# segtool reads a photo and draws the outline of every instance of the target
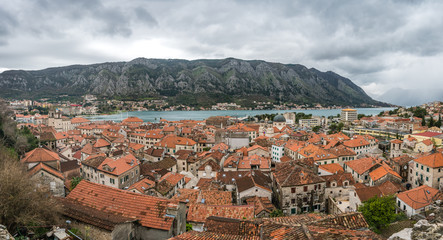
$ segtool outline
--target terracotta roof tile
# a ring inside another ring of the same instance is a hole
[[[261,239],[257,236],[233,235],[235,234],[224,234],[212,232],[207,232],[190,231],[169,239],[172,240],[211,240],[215,239],[224,240],[258,240]]]
[[[364,139],[351,139],[353,140],[348,140],[344,142],[343,141],[343,145],[345,145],[347,147],[353,148],[357,147],[366,146],[370,145],[370,143]]]
[[[159,198],[131,192],[90,182],[83,179],[71,192],[66,198],[71,200],[78,204],[108,213],[111,213],[130,218],[135,218],[139,221],[141,225],[146,227],[151,228],[169,231],[171,229],[173,222],[173,217],[166,217],[166,210],[167,206],[171,201]]]
[[[47,162],[56,161],[60,160],[60,156],[56,153],[47,149],[43,148],[37,148],[27,153],[26,153],[24,158],[20,160],[22,161],[21,162],[27,163],[42,162]]]
[[[97,140],[93,146],[95,148],[100,148],[110,146],[110,143],[104,139],[102,138],[101,138]]]
[[[391,181],[387,181],[377,186],[381,193],[385,196],[390,195],[394,195],[398,193],[406,190],[405,186],[404,188],[400,183],[393,182]]]
[[[98,169],[112,174],[117,176],[126,172],[134,168],[139,165],[139,161],[131,154],[129,154],[125,156],[115,160],[111,158],[107,158],[99,165]]]
[[[325,176],[321,176],[322,178],[326,180],[326,187],[331,187],[331,183],[334,182],[336,183],[336,186],[340,187],[344,186],[344,182],[346,181],[348,182],[348,186],[351,186],[355,184],[354,178],[353,177],[351,173],[339,172],[340,173]]]
[[[263,211],[270,213],[275,209],[275,207],[267,197],[262,197],[254,196],[254,197],[246,199],[247,205],[253,205],[255,210],[255,215],[257,215],[261,213]]]
[[[318,168],[328,172],[333,173],[344,172],[344,170],[342,166],[340,164],[336,163],[330,163],[332,164],[327,164],[319,165]]]
[[[156,146],[160,147],[175,148],[176,148],[176,145],[181,145],[192,146],[196,144],[197,143],[193,140],[189,138],[180,137],[173,135],[169,135],[160,140],[160,142],[156,143]]]
[[[254,218],[254,207],[246,205],[240,206],[214,205],[194,204],[190,204],[187,217],[187,221],[192,222],[197,222],[204,223],[209,216],[216,216],[229,218],[240,219],[244,219],[249,220]]]
[[[394,162],[400,165],[401,166],[406,164],[410,161],[414,159],[413,158],[407,155],[404,155],[390,159]]]
[[[86,123],[90,122],[90,120],[80,117],[75,117],[77,118],[72,118],[71,121],[72,124],[79,124]]]
[[[253,155],[251,156],[243,157],[243,159],[240,159],[238,165],[238,169],[251,169],[251,166],[256,165],[254,166],[258,166],[259,169],[264,169],[262,170],[270,169],[270,158],[263,157],[258,155]]]
[[[128,189],[129,191],[133,189],[134,189],[141,193],[145,193],[145,191],[151,188],[155,187],[155,182],[149,179],[145,178],[144,178],[130,186]]]
[[[143,120],[137,117],[132,117],[132,116],[127,118],[123,120],[122,119],[122,123],[143,123]]]
[[[121,215],[113,213],[101,211],[95,208],[82,205],[75,201],[71,199],[67,198],[58,198],[57,200],[62,203],[63,207],[63,215],[100,228],[112,231],[117,224],[134,221],[136,221],[136,218],[130,217],[125,217]]]
[[[347,165],[347,166],[356,172],[361,175],[366,172],[370,170],[371,168],[380,163],[380,160],[370,157],[369,158],[365,158],[353,160],[344,163]]]
[[[216,181],[212,178],[200,178],[196,185],[200,190],[223,190],[223,185],[219,182]]]
[[[209,190],[201,190],[196,203],[203,203],[207,205],[232,205],[233,200],[232,197],[232,192],[230,191]]]
[[[140,169],[141,175],[147,175],[152,171],[150,170],[168,169],[173,167],[176,166],[177,162],[178,161],[171,157],[165,157],[165,158],[157,162],[153,162],[153,163],[146,162],[140,165]]]
[[[211,148],[211,151],[227,151],[229,148],[229,146],[224,143],[220,143],[215,145]]]
[[[426,185],[422,185],[422,186],[403,192],[399,193],[396,197],[401,200],[414,209],[419,209],[434,203],[434,201],[443,199],[442,193],[438,190],[433,188]]]
[[[443,167],[443,154],[439,152],[432,154],[418,158],[414,160],[416,162],[430,167],[433,168]]]
[[[297,165],[292,162],[285,162],[283,163],[277,163],[273,174],[278,184],[283,187],[292,186],[320,183],[326,181],[320,177],[315,173],[305,168],[301,167]]]
[[[401,180],[402,179],[400,175],[391,168],[385,163],[382,164],[382,165],[369,173],[370,178],[374,181],[376,181],[385,176],[388,175],[388,174]]]
[[[36,165],[30,169],[29,169],[28,173],[31,177],[32,176],[40,171],[40,170],[45,171],[63,180],[65,179],[62,173],[55,169],[41,162],[40,163]]]
[[[172,200],[183,201],[189,203],[197,203],[197,200],[200,193],[200,190],[198,189],[178,189],[177,192],[178,193],[171,198]]]
[[[412,134],[416,136],[430,137],[434,137],[442,134],[443,133],[435,132],[424,132],[422,133]]]

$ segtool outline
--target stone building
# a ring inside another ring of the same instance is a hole
[[[295,164],[294,161],[277,163],[273,175],[273,183],[274,193],[279,206],[285,214],[290,215],[307,212],[319,212],[325,210],[325,193],[326,181],[312,172],[312,171]]]

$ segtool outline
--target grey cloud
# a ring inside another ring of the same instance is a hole
[[[440,59],[443,54],[443,14],[443,3],[438,1],[395,1],[391,0],[359,1],[348,0],[332,1],[313,0],[309,1],[280,1],[276,3],[269,1],[189,1],[176,0],[166,1],[152,1],[136,0],[123,3],[115,0],[63,0],[57,1],[39,0],[31,3],[10,1],[0,7],[0,68],[29,68],[46,67],[59,63],[88,63],[115,60],[128,60],[133,57],[153,57],[149,55],[138,56],[126,55],[121,50],[133,46],[142,48],[140,53],[152,54],[152,44],[168,50],[154,57],[175,58],[209,58],[232,57],[248,59],[260,59],[277,62],[302,64],[325,71],[332,70],[364,86],[374,83],[381,86],[393,86],[381,83],[404,81],[408,87],[414,78],[398,74],[390,75],[392,71],[398,73],[424,58]],[[437,81],[438,74],[430,74],[428,82]],[[420,68],[413,70],[418,73]]]
[[[443,89],[428,89],[424,88],[414,89],[392,88],[382,95],[378,97],[379,100],[384,101],[398,105],[405,106],[414,106],[429,102],[436,101],[443,101]]]
[[[7,40],[12,31],[18,24],[15,18],[10,14],[6,11],[0,7],[0,46],[5,45],[6,45],[8,41]]]
[[[145,9],[142,7],[136,7],[134,11],[137,18],[137,20],[140,20],[144,23],[146,23],[150,25],[158,25],[158,23],[156,19]]]

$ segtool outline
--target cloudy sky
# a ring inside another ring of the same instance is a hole
[[[243,59],[257,59],[285,63],[297,63],[324,71],[330,70],[349,78],[376,99],[398,104],[408,105],[443,99],[443,1],[397,1],[379,0],[357,1],[353,0],[321,1],[246,1],[193,1],[159,0],[155,1],[67,0],[0,0],[0,71],[11,69],[38,69],[75,64],[85,64],[109,61],[127,61],[137,57],[156,58],[175,58],[188,59],[233,57]]]

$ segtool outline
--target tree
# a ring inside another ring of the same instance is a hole
[[[60,209],[59,205],[47,190],[42,188],[37,188],[28,175],[25,166],[17,159],[12,150],[9,150],[3,146],[0,146],[0,223],[6,226],[11,233],[15,233],[18,227],[24,226],[35,225],[54,224],[58,222],[59,213]]]
[[[72,191],[83,179],[82,177],[73,177],[71,180],[70,191]]]
[[[316,133],[320,130],[321,126],[314,126],[312,129],[312,131],[316,132]]]
[[[14,114],[9,108],[7,104],[2,100],[0,100],[0,145],[13,149],[20,155],[24,154],[26,152],[38,147],[38,141],[35,137],[30,131],[27,127],[19,130],[17,129],[15,121],[13,120]]]
[[[397,215],[395,212],[396,207],[395,206],[395,196],[388,196],[380,197],[376,196],[363,203],[363,205],[359,207],[359,212],[360,210],[373,231],[379,233],[381,229],[385,228],[387,226],[396,219]]]
[[[428,125],[429,129],[430,128],[434,126],[434,120],[432,115],[431,115]]]
[[[193,229],[193,227],[191,223],[186,223],[186,232],[194,230]]]
[[[422,126],[426,126],[426,121],[424,115],[422,118],[422,123],[421,124]]]
[[[337,132],[338,132],[342,131],[344,127],[344,123],[342,122],[340,122],[337,126]]]
[[[270,213],[270,217],[280,217],[284,216],[284,214],[282,210],[278,209],[275,209]]]
[[[439,113],[439,116],[438,121],[433,125],[439,128],[442,126],[441,120],[441,116]]]
[[[327,133],[331,134],[336,132],[337,130],[337,125],[334,123],[332,123],[329,127],[330,131]]]

